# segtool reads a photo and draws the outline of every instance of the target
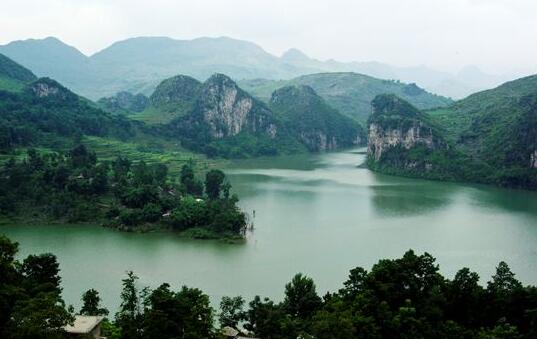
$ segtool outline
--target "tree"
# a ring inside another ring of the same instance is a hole
[[[105,308],[100,308],[100,303],[101,299],[98,292],[94,289],[90,289],[84,293],[82,297],[83,305],[80,311],[80,315],[99,316],[104,316],[108,315],[109,311]]]
[[[121,304],[118,312],[116,315],[116,322],[121,328],[121,338],[141,338],[140,324],[142,317],[139,291],[136,285],[138,278],[132,271],[128,271],[126,278],[122,280],[123,289],[121,293]]]
[[[299,273],[293,277],[293,278],[285,287],[285,298],[283,304],[287,313],[294,317],[297,317],[301,319],[306,319],[312,316],[315,311],[321,306],[322,302],[321,298],[317,295],[315,283],[312,279]]]
[[[170,288],[169,284],[162,284],[149,295],[145,302],[147,308],[144,314],[144,326],[143,328],[144,338],[185,338],[200,339],[211,338],[213,335],[213,311],[209,304],[209,298],[201,290],[184,287],[178,292],[173,292]]]
[[[23,299],[17,302],[10,319],[8,333],[9,337],[14,338],[65,338],[64,326],[74,321],[73,315],[66,310],[64,303],[58,292],[41,292],[34,297],[27,299]]]
[[[228,326],[236,328],[240,321],[244,320],[245,316],[243,309],[245,303],[244,299],[240,296],[234,297],[230,297],[224,296],[221,300],[220,305],[220,309],[219,322],[222,327]]]
[[[195,178],[192,161],[189,161],[188,163],[182,166],[180,176],[180,181],[184,188],[186,193],[190,195],[199,196],[203,195],[203,186],[201,182]]]
[[[28,290],[35,294],[39,292],[47,291],[60,293],[61,289],[60,285],[61,279],[59,275],[59,265],[55,256],[49,253],[38,255],[29,255],[22,263],[21,271],[25,279],[26,285]]]
[[[209,171],[206,175],[205,186],[205,190],[207,195],[209,199],[216,199],[220,198],[220,196],[225,178],[225,174],[220,170],[213,170],[215,169]]]
[[[503,295],[511,293],[516,290],[522,288],[521,283],[515,278],[515,274],[511,271],[507,263],[501,261],[497,267],[495,275],[492,276],[492,281],[488,282],[487,288],[489,291],[498,295]]]
[[[254,332],[257,337],[269,339],[297,338],[297,332],[293,320],[288,318],[281,306],[276,304],[267,298],[263,300],[257,295],[249,304],[249,308],[246,314],[247,322],[244,327],[248,330]]]

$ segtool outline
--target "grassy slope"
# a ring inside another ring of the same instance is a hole
[[[19,92],[23,89],[25,84],[22,82],[6,77],[4,77],[0,75],[0,90],[4,90],[12,92]]]

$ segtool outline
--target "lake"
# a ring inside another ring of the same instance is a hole
[[[172,234],[142,234],[124,233],[96,226],[1,226],[0,231],[20,243],[21,257],[33,253],[52,252],[58,256],[66,302],[79,307],[81,293],[90,288],[95,288],[100,292],[106,306],[114,311],[118,306],[122,280],[127,270],[132,270],[140,277],[139,284],[154,287],[165,281],[176,287],[186,285],[201,288],[216,302],[224,295],[242,295],[249,300],[256,294],[281,300],[284,286],[296,272],[302,272],[314,278],[320,293],[340,288],[350,269],[359,266],[369,269],[378,259],[399,257],[410,248],[420,253],[426,251],[435,256],[442,272],[451,279],[458,269],[466,266],[479,273],[482,285],[488,281],[499,261],[505,260],[524,284],[537,284],[537,193],[484,186],[419,180],[380,175],[358,166],[366,159],[363,153],[355,150],[317,155],[305,155],[238,161],[226,170],[235,192],[242,198],[240,204],[254,221],[255,229],[249,234],[247,244],[235,245],[218,242],[182,239]]]

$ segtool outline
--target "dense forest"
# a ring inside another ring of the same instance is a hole
[[[98,161],[95,153],[80,145],[65,153],[42,154],[30,149],[27,156],[19,162],[13,158],[0,167],[0,214],[11,221],[36,223],[41,221],[52,222],[98,222],[125,230],[141,230],[167,228],[182,232],[197,238],[242,238],[246,228],[246,217],[237,206],[238,198],[230,193],[231,187],[222,171],[214,169],[207,172],[204,182],[195,177],[192,163],[185,164],[176,178],[169,175],[167,166],[161,163],[147,164],[143,161],[134,162],[121,156],[112,161]]]
[[[122,282],[121,305],[114,316],[102,305],[98,291],[91,289],[82,294],[83,305],[77,314],[109,316],[103,325],[103,335],[109,338],[221,338],[220,329],[227,326],[239,329],[249,335],[262,338],[431,338],[535,338],[537,334],[537,286],[522,286],[505,262],[500,262],[490,281],[483,288],[478,274],[466,268],[459,270],[452,280],[442,276],[433,256],[426,253],[419,255],[410,250],[399,259],[381,259],[368,271],[358,266],[351,270],[340,290],[320,296],[312,279],[302,274],[295,275],[285,287],[283,301],[279,302],[257,296],[248,303],[240,296],[221,298],[219,312],[211,306],[208,295],[198,289],[184,286],[176,291],[166,282],[154,289],[138,285],[136,273],[128,272]],[[7,338],[66,338],[63,327],[72,321],[75,311],[72,307],[67,307],[61,296],[61,280],[58,261],[53,254],[30,255],[21,262],[15,259],[19,245],[0,235],[0,336]]]

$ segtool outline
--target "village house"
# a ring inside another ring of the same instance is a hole
[[[86,338],[105,339],[101,335],[101,323],[104,317],[100,316],[95,316],[75,315],[75,320],[73,324],[65,326],[65,330],[71,338]]]

